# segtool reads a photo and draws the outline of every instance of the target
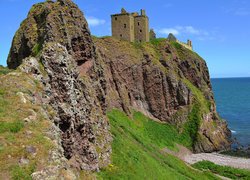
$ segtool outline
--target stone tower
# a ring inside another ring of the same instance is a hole
[[[112,36],[120,39],[125,40],[132,42],[136,41],[139,42],[148,42],[149,40],[149,20],[147,16],[146,15],[145,10],[141,10],[140,16],[137,12],[133,13],[128,13],[123,7],[120,14],[117,14],[111,15],[112,27]]]
[[[187,45],[192,48],[192,41],[191,40],[187,40]]]
[[[137,16],[134,17],[135,29],[134,28],[135,32],[135,40],[139,42],[148,42],[149,40],[149,20],[147,16],[146,15],[145,10],[141,10],[141,14]]]
[[[125,9],[123,7],[120,14],[117,14],[111,15],[112,23],[112,36],[113,36],[120,39],[125,40],[132,42],[134,42],[135,37],[134,36],[134,18],[131,14],[127,13]]]

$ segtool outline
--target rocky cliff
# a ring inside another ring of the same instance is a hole
[[[22,71],[33,75],[37,80],[43,84],[43,93],[42,102],[52,107],[54,113],[50,118],[59,129],[60,133],[60,139],[59,146],[63,147],[65,159],[68,159],[70,165],[78,169],[97,170],[101,167],[109,164],[109,155],[111,151],[110,143],[111,139],[108,123],[105,115],[106,105],[101,98],[106,96],[105,91],[105,81],[102,68],[98,63],[94,45],[91,38],[87,23],[82,13],[76,5],[71,0],[59,0],[55,2],[48,1],[34,5],[31,9],[27,18],[22,23],[13,40],[12,46],[9,54],[8,63],[9,68],[18,68]]]
[[[147,43],[131,43],[117,40],[113,38],[91,38],[87,23],[81,11],[71,0],[58,0],[56,1],[48,1],[34,5],[30,11],[27,18],[21,24],[14,38],[8,59],[8,66],[33,76],[42,85],[42,103],[52,108],[53,113],[49,113],[49,118],[57,129],[60,137],[57,142],[58,146],[63,148],[63,155],[72,167],[89,170],[97,170],[109,163],[111,150],[110,146],[111,140],[108,122],[105,114],[107,110],[118,108],[130,115],[135,109],[156,120],[172,124],[177,127],[179,132],[190,137],[190,144],[186,144],[196,152],[209,152],[228,148],[230,132],[226,123],[219,118],[216,110],[207,67],[205,61],[195,53],[183,47],[177,43],[170,42],[165,39],[157,40]]]
[[[134,110],[139,110],[150,117],[158,120],[176,125],[179,129],[180,133],[186,130],[188,135],[192,137],[192,147],[195,152],[210,152],[228,148],[230,132],[227,127],[227,123],[220,119],[216,111],[208,69],[204,60],[195,53],[175,42],[171,42],[166,39],[160,39],[147,43],[134,43],[122,42],[110,37],[111,38],[95,38],[95,45],[96,45],[100,61],[104,64],[105,78],[107,82],[107,102],[109,108],[119,108],[129,114]],[[196,122],[191,121],[196,117]],[[185,128],[191,124],[191,127]]]

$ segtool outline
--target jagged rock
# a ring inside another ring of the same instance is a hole
[[[124,110],[128,115],[134,109],[138,110],[151,117],[156,119],[174,124],[182,131],[184,124],[188,121],[188,117],[193,105],[196,103],[197,93],[192,89],[197,88],[201,95],[210,103],[209,108],[210,113],[203,112],[201,125],[198,131],[199,137],[193,148],[194,152],[209,152],[230,148],[230,132],[225,122],[219,119],[215,108],[215,104],[210,81],[208,69],[204,60],[195,53],[190,51],[179,45],[177,50],[171,43],[175,42],[164,41],[156,47],[149,44],[142,45],[141,48],[135,47],[127,42],[122,42],[112,38],[100,38],[95,40],[95,44],[97,48],[99,59],[104,65],[104,69],[107,85],[107,97],[108,107],[111,109],[115,107]],[[193,87],[188,86],[188,81]],[[207,104],[202,105],[207,109]]]
[[[8,60],[8,66],[14,69],[18,67],[21,71],[31,75],[42,84],[43,93],[41,98],[33,98],[54,109],[53,113],[45,112],[53,124],[46,134],[55,142],[56,149],[50,152],[49,162],[56,162],[59,166],[46,167],[40,171],[33,173],[32,177],[36,179],[57,178],[62,168],[69,169],[68,165],[79,169],[96,170],[109,164],[111,152],[109,126],[105,115],[106,109],[119,108],[129,115],[134,109],[142,112],[155,119],[174,124],[181,130],[186,122],[198,95],[211,103],[206,105],[209,112],[202,112],[202,121],[198,129],[198,138],[193,147],[196,152],[208,152],[228,148],[230,144],[228,138],[230,134],[226,124],[219,120],[215,107],[208,70],[205,61],[196,54],[180,46],[178,50],[167,40],[157,46],[147,43],[138,47],[130,43],[116,40],[112,38],[96,39],[94,46],[85,18],[77,6],[70,0],[59,0],[55,1],[48,1],[34,5],[14,37]],[[9,75],[21,76],[21,74],[9,73]]]
[[[8,68],[18,68],[22,71],[31,75],[37,80],[42,83],[44,91],[40,100],[45,105],[52,107],[54,116],[48,116],[58,129],[52,127],[50,136],[55,139],[57,150],[51,152],[50,156],[51,161],[61,162],[62,166],[58,168],[65,167],[63,158],[61,154],[68,159],[68,163],[73,167],[80,169],[91,170],[96,170],[110,163],[111,145],[110,147],[111,138],[107,121],[105,114],[106,105],[105,96],[106,90],[103,70],[99,63],[97,62],[95,48],[91,38],[87,23],[82,13],[76,5],[70,0],[60,0],[56,1],[48,1],[34,5],[31,9],[27,18],[23,22],[15,35],[9,55],[8,60]],[[52,137],[54,130],[57,135],[59,131],[59,137],[56,135]],[[62,152],[59,147],[63,148]]]
[[[22,103],[26,104],[27,102],[27,101],[23,93],[22,92],[18,92],[17,94],[20,98]]]
[[[34,146],[27,146],[25,149],[27,153],[29,153],[33,155],[36,154],[37,150]]]
[[[46,180],[58,179],[59,177],[59,172],[60,168],[55,166],[50,166],[45,168],[41,171],[32,173],[31,175],[32,179],[37,180],[43,179]]]
[[[69,53],[78,64],[81,65],[81,69],[83,73],[87,71],[90,64],[92,64],[95,59],[95,53],[94,48],[88,27],[87,23],[82,13],[77,6],[70,0],[60,0],[55,2],[51,1],[48,1],[44,3],[39,3],[33,6],[30,11],[27,18],[22,23],[20,28],[15,35],[9,55],[7,62],[9,68],[17,68],[22,62],[26,57],[33,56],[33,57],[39,54],[46,43],[51,42],[57,42],[61,44],[66,47]]]
[[[20,157],[19,164],[21,165],[25,165],[29,164],[30,161],[28,161],[30,160],[23,157],[21,159]]]

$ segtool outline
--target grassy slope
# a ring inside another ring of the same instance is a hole
[[[201,161],[203,162],[199,162],[193,165],[193,167],[199,169],[199,170],[208,171],[218,174],[222,176],[227,177],[233,179],[250,179],[250,171],[241,169],[238,169],[230,167],[224,166],[220,166],[208,161]]]
[[[33,93],[39,93],[39,87],[38,83],[28,76],[22,73],[15,72],[8,74],[9,70],[1,68],[0,75],[0,179],[31,179],[30,174],[38,168],[40,168],[46,165],[48,153],[52,146],[52,144],[45,138],[44,134],[45,130],[49,127],[48,122],[44,120],[40,110],[41,106],[32,103],[28,100],[24,103],[20,94],[21,93],[24,97],[29,96]],[[27,146],[34,146],[37,150],[36,155],[30,154],[25,150]],[[36,120],[28,123],[24,123],[24,119],[35,113],[36,113]],[[20,165],[19,162],[21,158],[29,159],[29,163],[26,165]]]
[[[210,173],[205,173],[194,170],[186,165],[180,160],[170,155],[166,154],[161,151],[162,148],[167,147],[176,151],[175,143],[179,143],[183,142],[181,134],[180,136],[175,129],[169,125],[165,124],[161,124],[153,121],[138,112],[134,113],[133,119],[131,119],[118,110],[114,110],[108,113],[108,116],[110,120],[112,134],[114,139],[112,146],[113,153],[112,154],[112,164],[110,164],[108,168],[104,169],[99,173],[99,177],[105,179],[178,179],[215,179],[217,178]]]

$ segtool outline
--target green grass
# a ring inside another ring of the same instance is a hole
[[[210,112],[210,108],[211,104],[205,97],[201,90],[200,90],[195,86],[188,80],[187,79],[183,79],[183,81],[185,84],[191,91],[194,96],[195,100],[199,105],[200,106],[200,110],[205,113],[209,113]]]
[[[28,75],[24,73],[20,75],[10,75],[0,76],[0,160],[0,179],[31,179],[30,175],[36,167],[39,168],[50,165],[47,159],[50,151],[54,146],[50,139],[46,138],[46,134],[47,130],[50,126],[50,122],[44,117],[41,109],[42,104],[31,102],[28,97],[33,97],[33,95],[41,92],[41,88],[38,82]],[[33,146],[38,150],[35,157],[25,151],[25,146]],[[27,158],[30,162],[28,166],[17,166],[18,162],[22,157]],[[24,119],[34,114],[32,112],[36,112],[36,119],[30,122],[24,123]],[[27,101],[26,103],[23,102],[17,92],[22,92]],[[21,73],[17,71],[14,72]]]
[[[38,56],[40,53],[42,49],[42,43],[38,43],[33,47],[32,52],[33,57],[34,56]]]
[[[15,133],[19,132],[24,126],[24,123],[21,121],[15,120],[17,121],[11,122],[0,122],[0,133],[8,132]]]
[[[10,71],[11,73],[11,70],[7,68],[0,65],[0,75],[5,75],[9,73]]]
[[[14,180],[32,180],[31,175],[35,170],[35,166],[36,165],[32,164],[27,166],[22,166],[16,165],[11,168],[11,178]]]
[[[220,166],[208,161],[202,161],[193,165],[194,168],[205,171],[209,171],[219,175],[233,179],[250,179],[250,171],[241,169],[238,169],[230,167],[224,166]]]
[[[184,125],[184,129],[182,135],[181,133],[182,144],[190,148],[194,147],[194,146],[198,139],[198,133],[200,125],[202,120],[201,117],[201,113],[199,104],[194,104],[192,108],[192,110],[190,114],[189,112],[188,120]]]
[[[181,135],[179,135],[176,129],[170,125],[158,123],[149,119],[140,113],[135,112],[132,119],[128,117],[122,112],[118,110],[113,110],[107,114],[111,125],[111,131],[113,135],[112,152],[112,163],[107,168],[103,169],[98,174],[98,178],[109,179],[217,179],[212,173],[206,172],[200,172],[185,165],[185,163],[173,156],[167,154],[162,151],[165,146],[173,150],[177,150],[175,143],[181,143]]]
[[[154,45],[155,46],[159,46],[161,43],[166,41],[168,39],[164,38],[158,38],[150,40],[150,43]]]
[[[178,50],[181,50],[182,46],[180,43],[172,41],[171,44],[173,46]]]

